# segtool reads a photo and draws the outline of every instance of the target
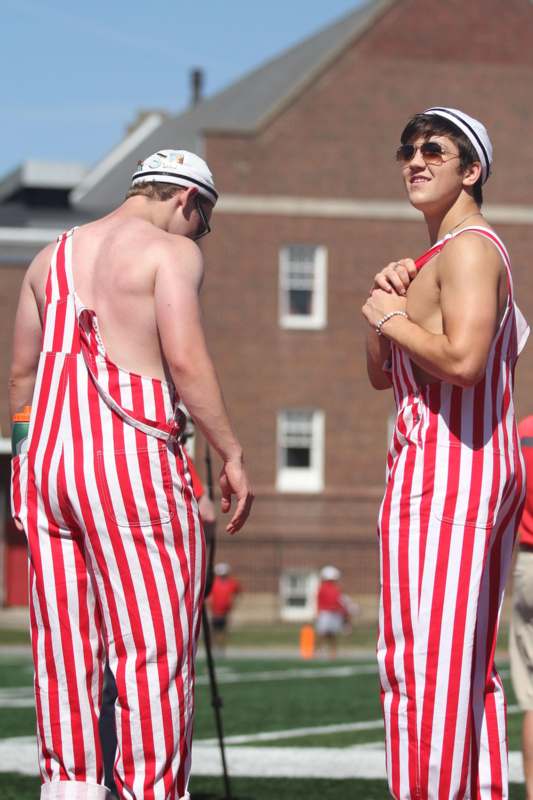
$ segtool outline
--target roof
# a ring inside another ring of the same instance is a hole
[[[137,160],[163,147],[177,147],[201,153],[203,148],[203,134],[209,131],[219,131],[248,134],[263,126],[299,93],[341,53],[371,26],[396,0],[370,0],[365,5],[351,12],[329,26],[261,66],[225,89],[176,117],[166,118],[156,114],[150,116],[88,173],[71,195],[72,203],[82,209],[107,209],[120,202],[128,186]]]
[[[0,180],[0,202],[7,200],[22,189],[58,189],[69,190],[76,186],[82,179],[87,171],[86,165],[76,162],[64,162],[33,160],[28,160]]]

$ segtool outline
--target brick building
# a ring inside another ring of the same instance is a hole
[[[425,229],[418,214],[406,204],[393,154],[403,125],[410,114],[436,103],[461,107],[486,122],[495,146],[495,172],[486,188],[486,212],[510,247],[520,305],[528,318],[533,320],[533,279],[528,261],[532,246],[533,196],[530,177],[533,173],[531,84],[533,77],[533,7],[528,0],[375,0],[246,76],[222,92],[174,118],[150,113],[106,158],[79,181],[70,196],[69,216],[82,218],[99,214],[120,203],[137,159],[163,147],[185,147],[206,156],[222,195],[214,216],[214,233],[204,243],[208,274],[203,297],[209,341],[254,480],[257,500],[247,531],[232,541],[219,536],[219,555],[232,563],[250,591],[277,597],[278,581],[283,577],[285,615],[305,613],[317,568],[329,561],[342,567],[347,590],[368,595],[376,591],[377,557],[375,518],[383,488],[384,462],[392,400],[389,392],[374,393],[367,384],[363,352],[364,326],[359,311],[374,272],[391,259],[420,253],[426,246]],[[531,411],[533,367],[527,350],[519,368],[517,405],[521,414]],[[11,276],[1,334],[7,342],[12,321],[13,296],[22,271],[9,264],[1,272]],[[1,408],[2,430],[7,431],[7,413]],[[196,442],[196,457],[201,460],[204,446]]]

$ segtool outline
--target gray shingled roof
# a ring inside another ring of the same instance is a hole
[[[209,131],[240,132],[252,132],[265,123],[297,94],[341,52],[370,27],[375,20],[397,0],[370,0],[365,5],[350,13],[331,25],[253,71],[229,87],[178,116],[148,123],[146,137],[139,130],[128,137],[84,178],[72,195],[72,203],[80,208],[98,210],[111,208],[122,201],[137,160],[156,150],[171,146],[202,152],[202,133]]]

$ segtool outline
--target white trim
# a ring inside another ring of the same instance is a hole
[[[321,198],[273,196],[233,195],[222,195],[215,209],[215,213],[255,215],[279,215],[283,216],[352,219],[365,219],[399,221],[416,221],[421,219],[423,215],[404,201],[378,200],[362,200],[338,198]],[[489,221],[495,224],[533,225],[533,206],[524,205],[488,204],[483,206],[483,212]]]
[[[11,439],[9,438],[4,437],[0,437],[0,454],[11,454]]]
[[[165,118],[161,113],[153,112],[147,116],[145,120],[88,173],[70,195],[70,199],[73,204],[80,202],[93,187],[110,171],[125,158],[145,139],[159,127]]]
[[[262,214],[307,217],[342,218],[399,219],[420,219],[421,215],[406,202],[381,200],[374,201],[356,200],[337,198],[321,198],[273,196],[222,195],[214,213]],[[533,206],[531,212],[533,220]]]
[[[279,492],[300,493],[318,493],[324,490],[324,461],[325,439],[325,415],[322,410],[314,409],[291,409],[283,409],[278,413],[277,426],[277,468],[276,487]],[[283,462],[281,436],[282,423],[284,415],[291,411],[304,411],[312,413],[311,431],[310,467],[286,467]]]
[[[303,246],[314,248],[313,263],[313,277],[311,313],[307,315],[290,313],[288,306],[287,272],[290,264],[289,249],[293,246],[297,247],[299,245],[284,245],[279,252],[279,326],[285,329],[322,329],[326,327],[327,321],[327,248],[323,246],[307,245]]]

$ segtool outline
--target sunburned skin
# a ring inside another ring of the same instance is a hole
[[[74,282],[77,296],[86,307],[96,312],[100,334],[110,359],[124,369],[150,377],[167,380],[168,372],[162,351],[155,318],[154,291],[155,276],[158,264],[165,251],[172,251],[175,257],[175,270],[187,269],[187,262],[198,246],[184,236],[176,236],[156,229],[145,221],[135,219],[126,223],[107,218],[101,221],[87,225],[73,234],[72,243]],[[45,285],[54,245],[44,251],[43,256],[31,266],[31,282],[42,320],[45,301]]]

